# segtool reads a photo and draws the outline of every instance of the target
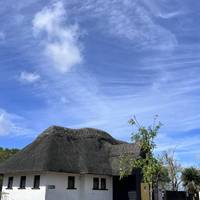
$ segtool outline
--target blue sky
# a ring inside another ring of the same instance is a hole
[[[194,165],[199,166],[200,162],[200,65],[200,26],[199,21],[200,2],[193,0],[95,0],[70,0],[66,1],[22,0],[15,2],[8,0],[0,2],[0,146],[7,147],[22,147],[29,143],[43,130],[51,125],[58,125],[75,128],[84,127],[96,127],[107,131],[115,137],[128,141],[132,130],[128,123],[131,116],[136,115],[139,121],[145,125],[151,124],[154,115],[158,114],[160,121],[164,124],[157,139],[158,151],[176,148],[176,155],[183,165]]]

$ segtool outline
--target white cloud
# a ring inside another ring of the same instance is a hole
[[[13,129],[15,127],[13,123],[11,121],[5,112],[4,113],[0,113],[0,135],[6,135],[10,133]]]
[[[82,62],[81,48],[79,42],[79,32],[78,25],[66,25],[65,23],[67,19],[67,14],[61,2],[59,2],[52,5],[52,7],[46,7],[36,14],[34,18],[33,23],[34,32],[37,36],[42,33],[47,35],[47,38],[43,40],[44,48],[44,54],[52,61],[54,68],[63,73],[70,71],[72,67]]]
[[[21,82],[32,83],[33,83],[39,80],[40,79],[40,75],[36,73],[24,72],[26,71],[22,72],[21,73],[19,79]]]
[[[24,123],[23,118],[20,117],[20,116],[6,112],[5,110],[0,109],[0,136],[13,135],[24,135],[31,131],[26,128],[25,127],[23,123]]]

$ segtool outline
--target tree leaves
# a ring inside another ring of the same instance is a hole
[[[189,193],[193,194],[200,190],[200,171],[197,169],[193,167],[189,167],[191,168],[186,168],[183,170],[181,178],[183,182],[183,185]]]
[[[136,133],[132,133],[131,139],[133,143],[137,142],[140,146],[141,152],[141,157],[137,159],[132,159],[134,158],[129,155],[123,155],[120,160],[120,177],[122,178],[127,175],[131,173],[134,168],[140,168],[142,171],[143,177],[143,181],[150,184],[154,183],[155,179],[155,176],[157,176],[162,167],[160,160],[156,159],[153,154],[154,148],[155,150],[156,145],[154,141],[162,124],[158,121],[157,120],[157,116],[155,116],[152,126],[147,127],[140,125],[135,116],[133,118],[129,120],[129,124],[132,126],[136,127],[137,129]]]
[[[5,149],[1,147],[0,148],[0,163],[4,161],[9,158],[9,157],[13,155],[19,151],[18,149],[11,149],[5,148]]]

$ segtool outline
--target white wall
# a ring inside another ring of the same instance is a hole
[[[55,189],[48,189],[48,187],[47,186],[46,193],[46,200],[79,200],[79,194],[80,188],[79,175],[68,174],[56,173],[50,173],[46,175],[46,179],[47,185],[55,185]],[[68,179],[68,175],[71,176],[75,176],[75,187],[78,189],[74,190],[69,190],[67,189],[68,183],[67,184]]]
[[[83,177],[83,181],[84,181],[82,193],[81,197],[84,196],[84,200],[112,200],[113,198],[112,181],[112,177],[110,176],[106,176],[90,175],[86,175],[84,176]],[[105,178],[106,178],[106,184],[107,190],[93,190],[93,179],[94,177]]]
[[[112,176],[85,175],[74,174],[58,173],[47,173],[40,175],[40,190],[32,189],[33,185],[34,175],[38,175],[37,174],[6,175],[4,177],[3,186],[2,190],[3,192],[8,194],[3,196],[1,200],[112,200]],[[93,177],[106,178],[107,190],[93,190]],[[75,185],[76,189],[74,190],[67,189],[68,183],[68,176],[75,176]],[[26,189],[19,189],[20,179],[21,175],[26,176]],[[13,189],[11,190],[6,189],[9,175],[14,177]],[[55,185],[55,189],[48,189],[47,185]]]
[[[17,189],[19,188],[20,180],[20,176],[22,175],[6,175],[4,176],[2,192],[3,194],[1,200],[45,200],[45,193],[46,189],[45,184],[46,186],[45,180],[45,176],[43,175],[41,175],[40,180],[40,189],[32,189],[33,187],[34,174],[29,175],[25,174],[22,174],[26,176],[26,189]],[[13,176],[14,177],[13,184],[13,189],[6,189],[7,187],[8,178],[9,176]],[[36,173],[35,175],[37,175]]]
[[[68,174],[50,173],[46,176],[48,185],[55,185],[56,189],[47,189],[46,196],[46,200],[98,200],[112,200],[112,177],[108,176],[88,175],[82,175]],[[106,178],[107,182],[107,189],[109,190],[93,190],[93,177]],[[68,190],[67,188],[67,184],[68,176],[75,176],[75,184],[76,190]]]

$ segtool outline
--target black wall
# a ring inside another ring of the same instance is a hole
[[[131,191],[136,191],[136,176],[134,175],[130,176],[124,178],[120,180],[118,176],[113,177],[113,200],[126,200],[130,199],[128,197],[128,192]]]
[[[187,195],[187,193],[183,191],[166,191],[165,198],[165,200],[192,200],[196,199],[194,200],[199,200],[199,196],[197,193],[196,196],[192,195]]]
[[[178,191],[179,192],[175,191],[166,191],[166,200],[186,200],[186,192]]]

